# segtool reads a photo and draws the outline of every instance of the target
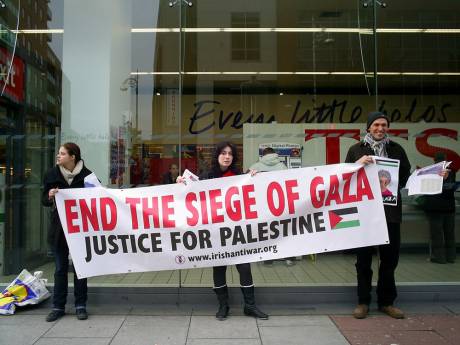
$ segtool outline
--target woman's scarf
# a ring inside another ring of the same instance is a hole
[[[385,136],[382,140],[378,141],[375,140],[370,133],[367,133],[363,140],[363,141],[371,147],[374,152],[375,155],[381,157],[388,157],[388,155],[386,151],[386,145],[389,143],[389,139],[386,133]]]
[[[59,168],[61,173],[68,184],[70,186],[75,176],[77,176],[81,171],[84,165],[83,162],[83,160],[79,160],[81,161],[78,161],[75,167],[72,172],[68,170],[64,167],[59,165]]]

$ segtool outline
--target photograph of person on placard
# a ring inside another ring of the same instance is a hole
[[[382,159],[376,157],[376,163],[379,167],[378,175],[382,196],[383,202],[385,205],[389,205],[396,206],[397,204],[398,183],[398,179],[399,161],[390,159]]]
[[[391,175],[389,171],[383,169],[378,171],[380,186],[383,198],[390,197],[394,197],[394,195],[392,191],[388,188],[391,183]]]

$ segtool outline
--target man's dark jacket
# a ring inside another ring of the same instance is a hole
[[[400,190],[405,186],[410,174],[410,163],[404,150],[400,145],[390,140],[390,141],[386,146],[386,151],[388,155],[388,158],[400,160],[399,175],[398,197],[397,206],[384,205],[385,213],[387,222],[400,223],[402,219],[402,203]],[[376,155],[368,143],[361,141],[351,147],[348,152],[345,162],[348,163],[353,163],[365,155]]]

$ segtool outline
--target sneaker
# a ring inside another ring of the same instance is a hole
[[[60,318],[65,314],[64,310],[53,309],[47,316],[46,319],[47,322],[53,322]]]
[[[84,320],[88,319],[88,316],[87,312],[85,308],[78,308],[80,309],[76,309],[76,315],[78,320]]]
[[[389,306],[385,306],[379,307],[379,310],[384,313],[393,318],[398,319],[404,319],[405,317],[403,311],[391,305],[387,305]]]
[[[353,317],[357,319],[363,319],[367,317],[369,310],[369,306],[365,304],[358,304],[356,308],[354,309],[353,313]]]

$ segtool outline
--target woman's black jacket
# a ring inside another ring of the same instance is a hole
[[[212,168],[212,169],[205,171],[199,175],[200,180],[206,180],[210,179],[219,178],[223,177],[223,173],[220,169],[216,168]],[[231,171],[236,175],[241,175],[241,172],[236,168],[231,168]]]
[[[93,172],[91,171],[84,166],[79,174],[75,176],[70,186],[62,175],[58,165],[57,165],[45,173],[43,184],[44,187],[42,195],[42,204],[48,207],[52,207],[50,217],[50,222],[48,230],[48,243],[53,247],[57,244],[60,238],[63,234],[62,226],[58,214],[57,209],[53,200],[49,200],[48,195],[50,189],[57,188],[61,189],[74,188],[84,188],[84,178]]]

